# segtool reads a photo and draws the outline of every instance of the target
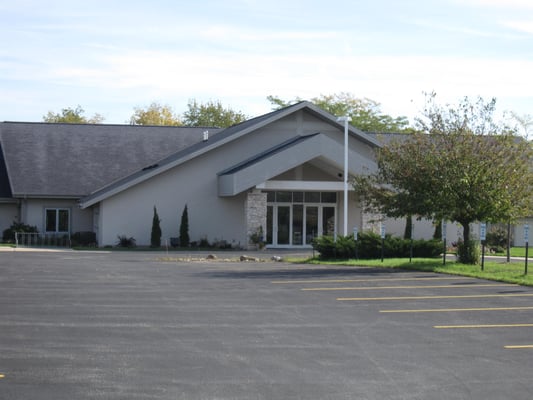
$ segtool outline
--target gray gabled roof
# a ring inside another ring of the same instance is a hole
[[[225,144],[287,116],[303,109],[320,119],[340,129],[344,129],[344,123],[338,122],[336,117],[319,108],[312,103],[304,101],[251,119],[227,128],[218,133],[207,141],[198,143],[183,149],[165,158],[153,163],[153,168],[145,170],[139,170],[128,176],[110,183],[80,200],[80,207],[86,208],[100,201],[172,168],[195,157]],[[374,147],[381,147],[380,143],[376,139],[369,136],[355,127],[349,126],[349,134]]]
[[[202,141],[204,131],[208,129],[213,137],[220,129],[180,127],[118,125],[62,124],[4,122],[0,124],[0,136],[11,192],[14,197],[49,197],[80,198],[114,181],[151,165],[156,161]]]
[[[2,193],[18,197],[40,197],[81,198],[81,206],[86,207],[206,152],[232,141],[298,111],[303,110],[340,129],[344,127],[334,116],[307,102],[302,102],[262,115],[225,129],[209,128],[88,124],[63,124],[6,122],[0,123],[0,142],[3,152],[7,179],[2,179]],[[377,140],[350,126],[349,133],[371,146],[381,146]],[[203,132],[208,129],[210,134],[209,140],[203,141]]]

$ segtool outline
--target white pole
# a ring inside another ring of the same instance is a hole
[[[348,219],[348,124],[351,119],[347,116],[337,118],[337,122],[344,122],[344,170],[343,174],[344,178],[344,212],[343,231],[343,235],[347,237]]]

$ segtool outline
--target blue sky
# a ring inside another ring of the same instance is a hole
[[[411,120],[421,110],[424,100],[423,92],[436,91],[441,102],[455,102],[465,96],[497,97],[499,111],[510,110],[522,115],[533,114],[533,0],[371,0],[366,1],[264,0],[185,1],[177,0],[126,1],[0,0],[0,121],[40,121],[49,110],[57,112],[66,107],[83,106],[88,117],[100,112],[108,123],[126,123],[136,107],[144,107],[154,101],[169,105],[178,113],[184,112],[190,98],[200,101],[219,100],[225,105],[253,116],[270,111],[271,107],[265,96],[274,95],[286,99],[298,97],[308,99],[323,94],[345,92],[379,101],[382,111],[393,116],[405,115]]]

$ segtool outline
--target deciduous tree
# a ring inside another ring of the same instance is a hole
[[[362,195],[367,206],[391,216],[417,215],[436,220],[442,219],[457,222],[463,227],[463,239],[467,250],[464,254],[472,254],[468,249],[471,244],[470,224],[477,221],[494,222],[512,221],[531,214],[533,208],[531,192],[533,185],[533,153],[531,144],[515,135],[504,125],[495,122],[493,118],[496,103],[494,99],[487,102],[480,98],[475,103],[466,98],[456,106],[441,106],[435,102],[435,95],[431,94],[427,100],[427,104],[422,117],[416,120],[421,133],[410,135],[401,135],[399,140],[391,141],[377,152],[378,170],[374,175],[356,177],[355,187]],[[462,259],[463,262],[476,263],[475,259]]]
[[[51,111],[48,112],[47,115],[43,116],[43,121],[49,123],[78,123],[95,124],[99,124],[104,121],[104,117],[96,112],[93,117],[89,118],[84,116],[84,109],[79,105],[75,108],[70,108],[70,107],[62,109],[61,112],[55,113]]]
[[[190,100],[188,104],[188,110],[183,113],[183,120],[185,124],[190,126],[213,127],[225,128],[237,124],[246,120],[247,116],[239,111],[235,111],[230,108],[224,107],[220,101],[210,101],[206,103],[199,103],[195,100]]]
[[[329,95],[323,95],[310,99],[314,104],[326,111],[336,116],[350,116],[352,125],[364,131],[380,133],[388,132],[403,133],[413,132],[413,129],[409,127],[409,122],[407,118],[402,116],[398,117],[393,117],[382,113],[380,109],[380,103],[367,98],[357,98],[353,95],[345,92]],[[266,96],[276,110],[301,101],[298,97],[292,100],[286,101],[274,96]]]
[[[137,107],[134,108],[134,113],[130,119],[130,124],[135,125],[178,126],[182,125],[180,120],[169,105],[162,105],[156,102],[153,102],[145,108]]]

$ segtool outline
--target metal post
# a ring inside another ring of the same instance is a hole
[[[529,232],[529,225],[527,224],[525,225],[524,226],[524,239],[526,248],[525,257],[525,275],[527,275],[528,271],[528,252]]]
[[[443,252],[443,265],[447,264],[446,263],[446,255],[447,247],[446,242],[447,226],[446,221],[443,220],[441,226],[441,234],[443,241],[443,247],[444,245]]]
[[[386,229],[384,224],[382,221],[380,230],[381,232],[381,262],[385,261],[384,260],[384,245],[386,233]]]
[[[357,244],[358,236],[358,228],[356,227],[353,228],[354,241],[355,259],[358,260],[358,253],[357,249],[358,243]]]
[[[529,274],[528,273],[528,242],[526,242],[525,260],[525,275]]]
[[[481,270],[484,271],[484,267],[485,253],[485,241],[482,241],[482,257],[481,266]]]
[[[484,268],[485,248],[486,238],[486,223],[481,223],[480,226],[480,238],[482,245],[482,256],[481,269],[483,272]]]
[[[349,116],[338,117],[337,120],[339,122],[344,122],[344,169],[343,173],[344,185],[344,218],[343,235],[347,237],[348,217],[348,124],[351,119]]]
[[[412,261],[413,253],[413,225],[411,222],[410,233],[410,250],[409,263],[413,262]]]

